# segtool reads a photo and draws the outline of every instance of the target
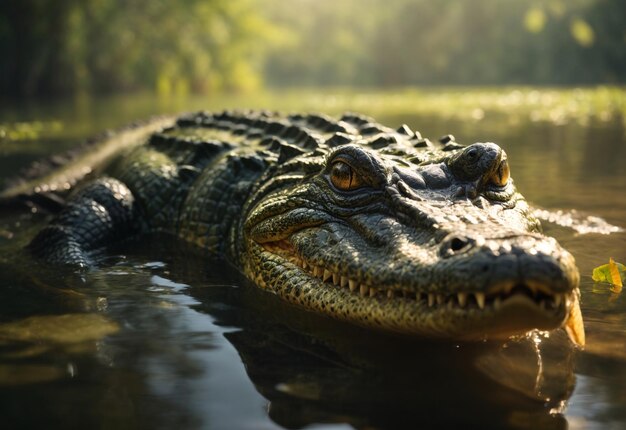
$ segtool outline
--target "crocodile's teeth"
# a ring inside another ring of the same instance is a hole
[[[342,287],[346,287],[348,285],[349,281],[347,277],[341,276],[340,281],[340,286]]]
[[[478,305],[480,309],[484,309],[485,305],[485,294],[483,293],[475,293],[476,300]]]
[[[374,288],[370,288],[369,292],[369,296],[372,297],[376,296],[378,292],[378,290]]]
[[[418,292],[417,292],[415,296],[416,296],[415,299],[416,297],[416,301],[421,301],[422,299],[422,293]]]
[[[303,259],[301,263],[302,268],[306,270],[308,266],[306,262]]]
[[[435,299],[435,295],[433,293],[429,293],[428,296],[428,306],[431,307],[434,305]]]
[[[496,297],[493,303],[494,309],[498,310],[500,308],[502,300],[500,297]]]
[[[340,280],[340,276],[337,274],[333,273],[332,278],[332,280],[333,284],[338,285],[339,285]]]
[[[467,293],[464,293],[460,292],[462,293],[457,293],[457,297],[459,304],[461,307],[465,307],[465,306],[467,302]]]
[[[315,277],[319,277],[322,273],[322,271],[320,267],[318,266],[313,266],[313,274]]]
[[[332,272],[326,269],[324,269],[323,274],[323,281],[325,282],[332,277]]]
[[[363,296],[367,295],[369,290],[369,289],[365,284],[361,284],[360,287],[360,295]]]
[[[387,290],[387,298],[391,299],[391,297],[392,299],[394,295],[393,290]]]
[[[556,294],[554,297],[554,301],[555,307],[559,307],[560,303],[561,304],[563,296],[560,294]]]
[[[436,297],[437,304],[440,305],[444,304],[445,300],[443,295],[439,294],[437,294]]]
[[[532,291],[534,295],[537,295],[537,293],[542,293],[546,295],[551,295],[551,292],[548,286],[542,283],[534,282],[529,280],[526,284]]]
[[[357,283],[355,281],[351,280],[349,280],[349,287],[350,291],[355,291],[357,287]]]
[[[500,293],[507,295],[510,293],[514,286],[514,284],[512,283],[508,283],[503,286],[501,291]]]

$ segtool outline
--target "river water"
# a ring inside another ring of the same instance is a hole
[[[583,351],[572,348],[563,332],[537,333],[501,344],[438,342],[381,335],[294,309],[258,291],[224,262],[168,237],[149,236],[112,250],[104,264],[86,273],[43,266],[19,251],[45,219],[45,214],[5,209],[0,215],[0,414],[3,428],[194,428],[229,429],[316,428],[325,429],[444,428],[453,425],[475,428],[626,429],[626,298],[591,280],[592,268],[607,263],[610,257],[626,264],[626,232],[584,233],[547,222],[543,228],[575,256],[581,273],[582,307],[588,341]],[[369,113],[393,128],[403,123],[433,139],[452,132],[459,142],[494,141],[506,150],[517,187],[535,207],[581,219],[600,217],[611,225],[626,228],[626,137],[624,113],[577,117],[537,117],[520,106],[495,112],[475,107],[467,118],[443,113],[372,106]],[[13,176],[37,158],[70,148],[108,127],[115,127],[152,114],[208,107],[261,106],[284,109],[323,109],[335,113],[343,107],[332,98],[285,105],[275,99],[190,100],[167,103],[151,98],[139,101],[128,98],[2,107],[0,111],[0,180]]]

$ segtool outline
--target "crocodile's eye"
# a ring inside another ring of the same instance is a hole
[[[478,150],[475,148],[470,148],[465,154],[466,159],[470,162],[475,162],[480,158],[480,154]]]
[[[342,161],[336,161],[331,165],[330,178],[333,185],[339,190],[346,191],[357,189],[364,184],[358,174],[354,171],[350,165]]]
[[[497,169],[492,173],[490,180],[491,183],[497,186],[502,187],[506,185],[509,179],[510,175],[510,168],[505,157],[499,164]]]

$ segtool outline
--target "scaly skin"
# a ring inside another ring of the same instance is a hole
[[[263,112],[225,112],[217,115],[200,113],[180,118],[175,125],[152,135],[145,145],[136,146],[95,170],[96,180],[71,197],[66,208],[33,240],[32,252],[54,262],[86,265],[93,264],[94,251],[114,238],[152,231],[166,231],[227,257],[260,287],[306,309],[351,322],[397,332],[460,339],[502,338],[536,329],[554,329],[566,325],[584,342],[581,319],[567,320],[578,311],[578,274],[573,257],[551,238],[543,236],[523,197],[515,190],[504,151],[494,143],[478,143],[463,148],[450,135],[435,145],[404,126],[394,131],[359,115],[347,114],[338,121],[319,115],[282,115]]]

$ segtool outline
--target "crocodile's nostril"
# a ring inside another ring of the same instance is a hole
[[[472,246],[474,242],[472,239],[466,237],[460,236],[453,236],[443,241],[441,248],[441,254],[444,256],[451,256],[468,251]]]
[[[469,242],[465,239],[460,238],[458,237],[454,237],[450,242],[450,249],[455,252],[462,250],[464,248],[469,245]]]

